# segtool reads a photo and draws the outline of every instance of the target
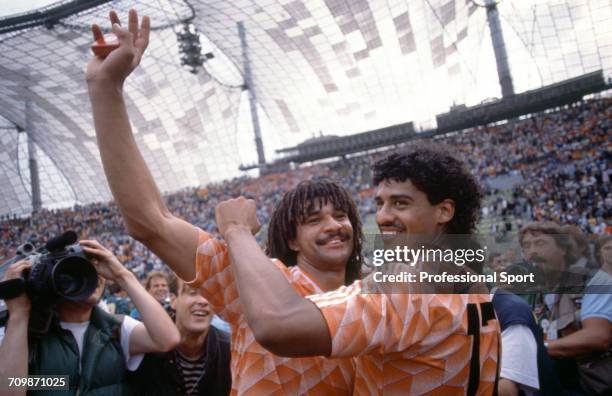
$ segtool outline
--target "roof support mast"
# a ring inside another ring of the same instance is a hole
[[[258,158],[258,163],[260,166],[260,170],[265,165],[266,161],[262,138],[261,137],[261,131],[257,109],[255,92],[253,86],[248,49],[248,45],[246,39],[246,34],[243,22],[238,22],[238,28],[242,49],[243,59],[245,88],[248,90],[249,98],[250,111]]]
[[[504,40],[496,0],[485,0],[485,4],[487,12],[487,17],[496,63],[498,75],[502,93],[502,97],[506,97],[514,95],[513,83]]]
[[[31,105],[29,97],[25,102],[25,129],[16,124],[17,133],[25,133],[27,137],[28,167],[30,175],[31,204],[32,208],[32,212],[36,212],[40,211],[42,204],[40,189],[40,183],[36,150],[31,133],[31,122],[30,124]]]

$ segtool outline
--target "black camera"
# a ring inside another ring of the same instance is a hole
[[[171,302],[171,298],[167,296],[164,300],[160,301],[160,303],[164,309],[173,321],[175,320],[176,312],[172,307]]]
[[[75,301],[84,301],[97,289],[98,277],[94,266],[90,263],[80,245],[76,243],[77,239],[76,232],[68,231],[60,236],[50,239],[44,246],[36,250],[32,244],[26,243],[18,247],[15,257],[2,264],[0,268],[0,279],[11,264],[27,258],[32,264],[31,269],[20,278],[0,282],[0,299],[10,299],[26,292],[32,301],[32,312],[30,320],[30,332],[34,334],[45,334],[50,323],[53,305],[60,299]]]

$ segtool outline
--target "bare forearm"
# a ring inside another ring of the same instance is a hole
[[[250,326],[254,328],[270,323],[276,319],[284,316],[283,311],[291,306],[291,302],[298,303],[302,300],[279,270],[274,266],[263,252],[248,228],[240,229],[236,228],[226,234],[226,238],[232,265],[241,298],[241,303]]]
[[[550,356],[555,357],[577,357],[589,354],[595,352],[603,352],[607,350],[609,346],[609,337],[607,340],[604,334],[602,335],[592,329],[581,329],[581,330],[559,339],[548,342],[548,347],[547,351]]]
[[[215,216],[219,230],[228,244],[228,252],[243,311],[256,340],[265,348],[278,355],[290,357],[324,355],[329,356],[331,349],[331,340],[327,325],[321,311],[311,302],[299,295],[279,268],[272,263],[259,246],[254,237],[260,226],[257,219],[255,201],[240,197],[219,203],[215,209]]]
[[[146,238],[148,233],[154,233],[156,227],[159,223],[159,217],[167,213],[162,198],[150,172],[138,148],[132,132],[124,100],[122,87],[114,83],[98,81],[88,83],[89,91],[98,143],[104,168],[112,193],[122,212],[129,231],[136,237]]]
[[[166,207],[149,170],[138,148],[132,132],[123,98],[122,89],[117,83],[96,81],[89,81],[89,90],[98,142],[104,168],[112,193],[120,208],[130,235],[143,243],[170,266],[183,279],[192,280],[195,275],[194,264],[197,242],[197,233],[191,225],[171,215]]]
[[[298,294],[279,270],[261,250],[248,228],[232,230],[225,234],[228,242],[231,261],[239,291],[242,306],[249,325],[259,343],[271,352],[281,356],[293,357],[323,355],[329,356],[331,349],[331,342],[327,326],[321,313],[315,305]]]
[[[158,301],[157,301],[146,291],[133,274],[127,272],[117,282],[128,294],[134,305],[139,312],[143,323],[152,341],[158,346],[160,350],[167,350],[173,348],[179,339],[178,331],[167,313]]]
[[[0,374],[2,386],[0,389],[0,395],[26,395],[26,387],[15,387],[7,390],[5,381],[10,377],[23,377],[28,375],[28,340],[27,336],[29,317],[29,313],[23,313],[15,313],[11,315],[7,324],[4,338],[0,347],[0,356],[5,357],[0,360]]]

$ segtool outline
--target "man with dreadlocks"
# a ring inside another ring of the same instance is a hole
[[[257,343],[242,311],[243,301],[237,290],[226,245],[202,230],[172,215],[166,207],[149,170],[139,151],[132,133],[122,91],[123,82],[138,64],[148,44],[150,21],[145,16],[139,29],[136,11],[130,10],[128,30],[121,27],[116,13],[111,12],[110,18],[120,46],[104,59],[94,57],[88,64],[87,77],[99,147],[106,175],[114,197],[123,215],[129,234],[148,247],[173,269],[192,288],[197,289],[209,302],[215,312],[230,323],[232,331],[231,349],[232,394],[271,395],[350,395],[353,389],[354,366],[352,359],[331,359],[320,357],[289,359],[273,355]],[[269,230],[269,253],[281,260],[274,260],[275,266],[298,294],[303,296],[324,292],[352,282],[358,277],[361,264],[361,225],[354,202],[343,188],[329,181],[303,182],[284,196],[273,215]],[[95,40],[102,36],[100,28],[96,24],[92,28]],[[251,223],[256,224],[249,232],[256,233],[259,228],[254,211]]]
[[[220,203],[216,209],[217,226],[227,243],[234,273],[243,304],[242,309],[258,342],[276,355],[296,357],[309,356],[356,357],[355,395],[491,395],[496,391],[499,339],[499,328],[488,292],[474,283],[469,291],[482,294],[467,294],[467,287],[456,294],[437,294],[412,285],[385,293],[388,289],[365,288],[373,282],[372,276],[328,293],[305,298],[294,291],[258,246],[250,231],[257,225],[254,215],[254,202],[240,198]],[[390,155],[374,166],[374,183],[376,187],[377,225],[386,240],[413,239],[448,245],[456,238],[450,234],[468,234],[468,243],[474,230],[480,205],[481,193],[475,180],[462,163],[447,152],[424,147],[419,147],[406,153]],[[419,262],[422,268],[432,263]]]
[[[302,181],[296,188],[286,193],[272,214],[268,230],[266,254],[270,257],[276,258],[289,267],[296,266],[308,275],[325,290],[332,290],[342,285],[347,285],[359,278],[362,263],[361,250],[362,238],[361,223],[358,211],[353,200],[343,188],[328,180]]]

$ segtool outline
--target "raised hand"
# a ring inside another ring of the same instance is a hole
[[[218,204],[215,209],[217,226],[221,235],[225,236],[226,233],[233,227],[243,227],[249,229],[254,236],[257,233],[261,227],[256,215],[256,208],[255,201],[242,197],[237,198],[224,201]]]
[[[138,16],[136,10],[130,9],[128,19],[128,30],[121,27],[118,15],[115,11],[110,11],[109,16],[113,33],[117,36],[119,44],[118,48],[114,50],[104,59],[94,56],[87,65],[86,74],[86,78],[89,83],[100,82],[107,84],[114,84],[121,86],[129,75],[138,65],[148,45],[150,29],[150,19],[146,16],[143,17],[140,27],[138,25]],[[91,28],[95,42],[103,37],[102,31],[98,24],[93,24]]]
[[[81,240],[79,243],[96,269],[97,273],[106,279],[116,281],[127,273],[129,272],[109,250],[104,247],[98,242],[94,240]]]

